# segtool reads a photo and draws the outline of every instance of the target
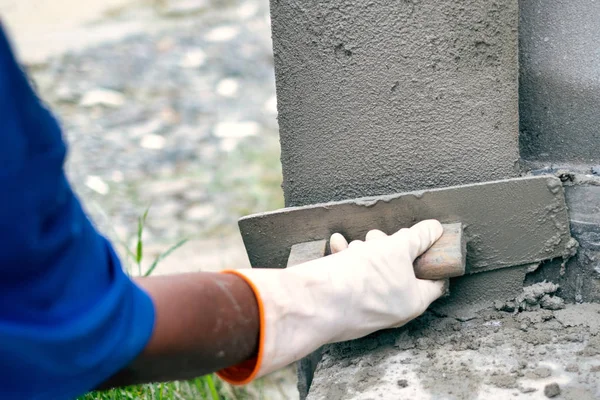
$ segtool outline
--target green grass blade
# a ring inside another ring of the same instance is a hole
[[[153,272],[157,266],[159,262],[163,260],[167,257],[174,251],[180,247],[188,241],[187,237],[186,239],[180,240],[179,242],[172,246],[166,251],[157,257],[149,268],[144,275],[145,276],[150,276]]]
[[[195,388],[196,392],[196,397],[200,399],[206,399],[207,397],[207,386],[204,377],[199,377],[194,379]]]
[[[140,264],[142,260],[143,250],[143,244],[142,239],[143,227],[144,223],[142,217],[140,217],[138,221],[137,240],[136,251],[136,255],[135,260],[138,265]]]
[[[147,208],[144,213],[139,219],[138,223],[137,240],[137,244],[136,261],[139,265],[141,263],[143,255],[143,242],[142,237],[143,231],[147,217],[149,212],[149,208]]]
[[[145,211],[143,215],[143,222],[145,223],[146,220],[149,212],[150,206],[148,206]]]
[[[212,400],[220,400],[219,395],[216,389],[216,387],[213,379],[211,375],[207,375],[205,378],[211,394]]]
[[[125,250],[125,251],[130,258],[131,256],[131,259],[136,260],[137,256],[136,255],[132,250],[128,248],[126,243],[124,241],[118,240]]]

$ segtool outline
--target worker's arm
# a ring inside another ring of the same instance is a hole
[[[155,306],[155,327],[151,339],[142,354],[131,364],[103,384],[101,388],[128,385],[135,383],[193,378],[225,368],[253,358],[257,355],[259,332],[259,314],[257,302],[250,286],[242,279],[235,275],[214,273],[192,273],[167,276],[140,278],[135,281],[153,298]]]
[[[416,278],[413,267],[414,260],[428,249],[443,234],[443,227],[437,220],[427,220],[388,236],[378,231],[369,231],[365,241],[355,241],[348,246],[341,235],[333,235],[330,242],[335,254],[282,270],[257,269],[233,271],[228,272],[243,278],[251,286],[259,304],[260,322],[260,334],[257,358],[245,363],[220,371],[219,375],[228,382],[235,384],[244,384],[302,358],[325,344],[355,339],[383,329],[401,326],[423,313],[429,305],[443,294],[446,286],[444,281],[421,280]]]
[[[135,361],[100,387],[108,387],[136,383],[190,378],[219,370],[221,377],[234,384],[244,384],[295,361],[327,343],[358,338],[380,329],[401,326],[423,312],[443,291],[443,283],[415,279],[412,262],[438,239],[443,230],[438,221],[424,221],[409,229],[403,229],[390,237],[379,231],[370,231],[365,242],[355,241],[348,245],[340,234],[331,237],[333,255],[285,270],[243,270],[220,274],[202,273],[138,279],[137,283],[149,293],[155,303],[156,315],[154,332],[146,348]]]
[[[4,31],[0,29],[0,190],[0,351],[0,399],[41,398],[70,399],[104,383],[124,384],[198,376],[249,359],[256,351],[259,328],[258,308],[253,292],[244,280],[232,275],[202,273],[186,275],[140,279],[137,285],[126,275],[112,246],[92,225],[68,183],[63,167],[67,151],[59,125],[47,108],[41,103],[14,57]]]

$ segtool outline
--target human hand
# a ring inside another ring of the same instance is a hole
[[[363,292],[357,303],[353,304],[355,321],[349,323],[354,329],[345,330],[338,339],[345,340],[360,337],[379,329],[402,326],[424,312],[430,304],[445,292],[445,281],[430,281],[416,278],[413,267],[414,260],[428,249],[444,233],[440,222],[433,220],[419,222],[409,229],[403,229],[389,236],[378,230],[372,230],[367,233],[365,241],[355,240],[349,244],[341,234],[335,232],[330,239],[330,247],[333,255],[344,256],[351,268],[343,267],[346,271],[342,275],[355,293]],[[335,264],[334,269],[341,268]]]
[[[432,281],[416,279],[413,267],[414,260],[431,246],[443,234],[443,226],[436,220],[427,220],[389,236],[379,231],[369,231],[365,241],[353,241],[349,245],[341,235],[335,233],[331,239],[332,255],[283,270],[252,269],[233,272],[245,279],[253,289],[261,310],[261,335],[258,360],[251,378],[259,377],[282,367],[307,355],[324,344],[359,338],[378,330],[401,326],[423,313],[429,305],[444,293],[445,281]]]

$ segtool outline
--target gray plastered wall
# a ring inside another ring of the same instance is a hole
[[[292,2],[283,0],[271,0],[271,10],[283,172],[283,188],[287,206],[292,206],[492,180],[515,176],[518,172],[517,26],[518,14],[517,1],[428,1],[346,0]]]
[[[519,40],[520,44],[520,109],[521,133],[520,140],[522,157],[527,160],[549,163],[563,162],[582,163],[600,163],[600,1],[564,0],[553,1],[527,0],[520,2]]]

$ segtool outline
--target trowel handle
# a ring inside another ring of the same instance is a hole
[[[463,227],[461,223],[456,223],[452,224],[443,224],[444,231],[439,240],[423,254],[415,260],[414,267],[416,277],[420,279],[428,279],[433,280],[444,279],[452,277],[461,276],[465,274],[466,257],[466,243],[463,231]],[[288,260],[287,267],[291,267],[324,256],[326,252],[327,240],[318,240],[316,241],[301,243],[292,246]]]
[[[415,274],[417,278],[435,280],[461,276],[465,274],[466,260],[466,241],[461,223],[454,223],[452,224],[443,224],[444,231],[441,237],[423,254],[416,259],[414,265]]]

